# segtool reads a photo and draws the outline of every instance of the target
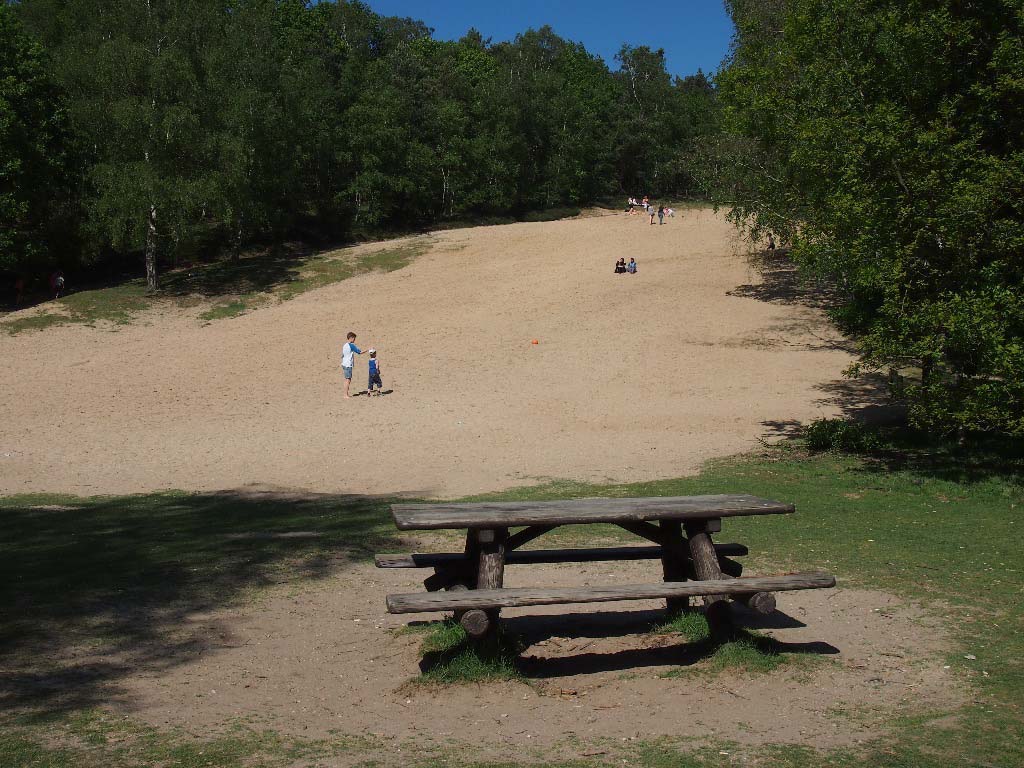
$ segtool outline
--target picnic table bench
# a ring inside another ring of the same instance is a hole
[[[567,500],[563,501],[406,504],[391,505],[392,514],[398,530],[466,529],[464,552],[377,555],[375,562],[380,568],[433,568],[435,572],[424,581],[427,593],[387,595],[387,608],[393,614],[452,610],[471,638],[482,638],[494,631],[500,608],[556,604],[620,601],[640,599],[666,599],[669,610],[689,609],[691,597],[701,597],[712,631],[719,634],[732,628],[728,599],[741,602],[757,612],[771,613],[776,605],[773,593],[777,591],[834,587],[835,578],[823,571],[743,578],[741,564],[732,558],[747,555],[747,547],[736,543],[714,544],[712,535],[721,531],[722,518],[793,513],[795,506],[747,495],[707,495],[702,496]],[[661,559],[663,578],[661,583],[584,587],[504,588],[505,565],[635,560]],[[613,524],[655,545],[638,546],[529,550],[520,547],[562,525]]]

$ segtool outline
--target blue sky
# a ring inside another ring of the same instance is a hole
[[[654,49],[665,48],[669,73],[681,75],[691,74],[701,67],[706,72],[715,72],[726,54],[733,28],[720,0],[663,0],[659,3],[636,0],[506,0],[502,2],[459,0],[368,0],[368,5],[379,14],[418,18],[434,29],[437,39],[458,39],[472,26],[496,42],[511,39],[518,32],[548,24],[562,37],[583,43],[590,52],[602,56],[611,68],[615,68],[614,56],[624,42],[635,46],[646,45]]]

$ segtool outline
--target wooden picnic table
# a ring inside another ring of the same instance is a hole
[[[834,587],[836,579],[823,571],[762,577],[742,577],[742,566],[732,558],[748,554],[742,544],[714,544],[711,536],[721,531],[723,518],[794,513],[795,506],[747,495],[706,495],[702,496],[567,500],[563,501],[408,504],[392,504],[392,515],[399,530],[467,530],[464,552],[377,555],[376,566],[384,568],[433,568],[435,573],[424,581],[427,593],[388,595],[387,606],[392,614],[452,610],[471,637],[482,638],[494,630],[501,607],[666,598],[669,610],[688,609],[691,597],[703,597],[705,611],[714,632],[720,634],[731,629],[730,598],[766,614],[775,609],[775,591]],[[508,564],[611,561],[633,559],[661,559],[663,576],[662,583],[590,587],[504,588],[504,566]],[[541,550],[521,550],[522,546],[562,525],[613,524],[655,545]]]

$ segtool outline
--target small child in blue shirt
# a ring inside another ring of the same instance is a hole
[[[379,363],[376,357],[376,350],[372,348],[368,350],[369,360],[369,372],[368,395],[380,395],[382,388]],[[375,393],[374,387],[377,388]]]

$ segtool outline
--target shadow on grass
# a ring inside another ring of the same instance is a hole
[[[18,497],[0,500],[5,535],[0,546],[0,704],[50,713],[90,706],[119,698],[118,680],[143,668],[154,673],[174,666],[210,648],[232,644],[230,629],[201,614],[254,598],[256,588],[321,579],[396,543],[385,499],[351,495],[288,495],[264,493],[221,492],[193,495],[171,493],[142,496],[77,499]]]
[[[265,292],[283,284],[297,280],[305,260],[315,253],[305,246],[292,245],[288,246],[276,246],[235,259],[228,259],[181,269],[166,273],[161,279],[160,291],[163,295],[176,296],[199,295],[209,297]]]
[[[665,615],[662,611],[630,611],[552,616],[521,616],[502,619],[500,639],[487,645],[474,645],[456,623],[449,620],[424,630],[429,632],[423,644],[420,682],[433,683],[477,682],[498,679],[538,680],[655,667],[674,667],[676,672],[710,661],[711,670],[731,669],[750,672],[770,672],[795,654],[810,657],[839,654],[839,649],[825,642],[787,643],[759,634],[757,629],[804,627],[803,623],[781,612],[762,616],[736,606],[732,612],[738,628],[733,635],[724,639],[711,639],[702,614],[691,614],[704,628],[694,633],[680,634],[675,628],[663,626]],[[607,652],[572,652],[565,656],[537,658],[524,650],[553,639],[571,639],[575,648],[585,651],[588,639],[617,637],[650,632],[662,635],[675,635],[679,641],[650,647],[628,648]]]

